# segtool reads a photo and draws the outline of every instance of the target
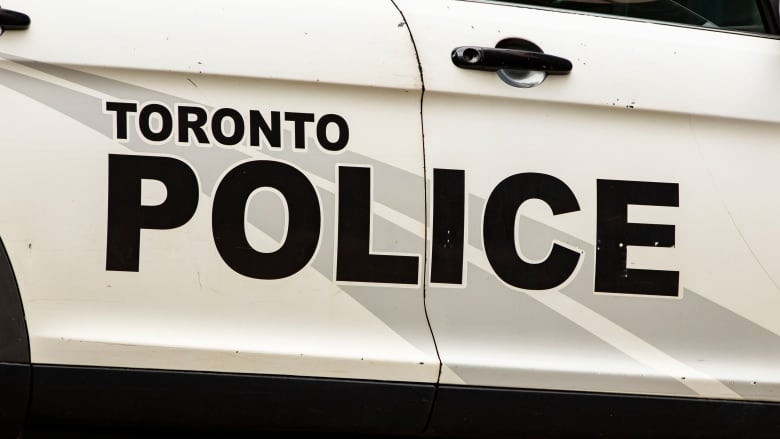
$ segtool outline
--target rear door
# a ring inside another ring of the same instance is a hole
[[[426,304],[443,364],[442,384],[584,391],[741,400],[780,401],[780,290],[780,230],[776,225],[780,204],[772,189],[780,186],[780,148],[780,41],[766,34],[755,2],[645,2],[397,0],[414,34],[425,80],[424,121],[427,178],[432,181],[430,268]],[[569,74],[541,77],[515,71],[503,79],[494,72],[458,68],[452,61],[480,63],[454,48],[518,48],[563,57],[573,65]]]
[[[420,114],[421,80],[413,45],[403,19],[390,0],[129,2],[36,0],[2,5],[29,14],[33,23],[27,31],[7,32],[0,38],[0,143],[3,153],[0,229],[22,293],[36,383],[31,416],[32,422],[114,422],[241,426],[265,423],[277,427],[358,429],[373,428],[402,432],[422,430],[438,374],[438,361],[423,307],[424,188]],[[271,388],[198,374],[194,372],[236,373],[268,377]],[[115,394],[126,394],[127,406],[116,407]],[[200,403],[210,400],[224,405],[216,411]],[[354,382],[316,380],[324,377],[368,381]],[[388,417],[381,407],[399,409]]]

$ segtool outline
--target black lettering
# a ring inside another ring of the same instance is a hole
[[[241,142],[244,136],[244,123],[243,118],[240,113],[236,110],[228,108],[222,108],[214,112],[211,123],[212,133],[215,139],[219,144],[226,145],[235,145]],[[227,119],[231,120],[233,127],[232,134],[228,135],[223,131],[223,121]]]
[[[160,157],[110,154],[108,170],[108,213],[106,271],[133,271],[139,271],[140,229],[172,229],[184,225],[194,214],[197,207],[199,194],[197,179],[193,171],[185,162],[170,157]],[[167,194],[166,199],[162,204],[154,206],[145,206],[141,204],[141,187],[143,179],[157,180],[166,186]]]
[[[316,129],[318,141],[321,147],[329,151],[337,152],[345,148],[349,140],[349,128],[345,119],[338,115],[334,114],[327,114],[318,120]],[[334,142],[330,142],[327,136],[327,126],[331,123],[335,124],[338,128],[339,133],[337,138]]]
[[[579,253],[554,243],[550,254],[545,261],[538,263],[530,263],[523,260],[518,253],[515,243],[515,221],[519,207],[527,200],[538,199],[548,204],[555,216],[580,210],[578,202],[571,190],[564,182],[552,176],[538,173],[521,173],[509,177],[501,182],[490,195],[485,208],[483,227],[483,235],[485,252],[490,264],[500,279],[514,287],[531,290],[545,290],[554,288],[560,285],[573,274],[580,257]]]
[[[336,280],[338,281],[403,284],[418,284],[419,257],[414,256],[370,254],[371,204],[371,169],[363,167],[338,166],[338,223]]]
[[[111,111],[116,113],[115,117],[116,135],[117,139],[122,140],[128,140],[128,113],[135,113],[137,110],[137,104],[126,102],[108,102],[106,102],[106,111]]]
[[[463,170],[433,169],[433,223],[431,273],[431,283],[459,284],[463,283],[463,265],[465,214],[465,174]]]
[[[677,296],[679,287],[679,272],[675,271],[632,269],[627,269],[627,246],[673,247],[675,243],[675,226],[637,223],[627,223],[628,205],[638,205],[679,207],[679,184],[610,180],[597,180],[597,242],[595,288],[596,292],[668,296]]]
[[[285,120],[294,122],[294,132],[295,140],[294,147],[297,149],[305,149],[306,147],[305,122],[315,122],[314,114],[308,113],[286,112],[285,115]]]
[[[212,219],[213,234],[218,252],[227,265],[237,272],[245,276],[257,279],[282,279],[293,275],[306,266],[314,255],[319,242],[321,223],[320,203],[315,189],[302,172],[291,166],[280,162],[259,160],[244,163],[229,171],[220,183],[214,196]],[[276,189],[284,196],[288,210],[288,220],[287,235],[281,247],[273,252],[265,253],[254,250],[247,239],[245,228],[245,216],[246,206],[252,193],[256,190],[265,187]]]
[[[209,139],[203,127],[207,123],[208,117],[207,111],[203,108],[192,106],[186,106],[182,105],[177,107],[177,125],[178,137],[177,141],[181,143],[189,143],[189,131],[192,131],[198,143],[203,144],[209,144]],[[190,119],[190,115],[195,116],[194,119]]]
[[[166,106],[159,104],[148,104],[142,108],[139,117],[139,126],[141,133],[147,140],[155,142],[162,142],[166,140],[171,136],[173,128],[173,118],[171,112]],[[158,132],[153,131],[151,124],[151,116],[154,114],[159,115],[161,120],[161,126]]]
[[[260,146],[260,130],[269,143],[270,147],[275,148],[281,148],[281,121],[280,112],[276,111],[271,111],[271,125],[270,127],[260,112],[256,110],[250,110],[250,146]]]

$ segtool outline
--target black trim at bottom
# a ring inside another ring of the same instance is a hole
[[[34,382],[29,420],[30,425],[92,426],[115,429],[158,428],[193,430],[272,430],[321,431],[401,434],[416,434],[423,430],[427,421],[435,391],[434,385],[315,378],[110,368],[33,365]]]
[[[26,364],[0,363],[0,437],[15,437],[25,419],[27,411],[30,386],[30,366]]]
[[[336,432],[341,438],[346,433],[446,437],[501,438],[597,437],[780,438],[780,403],[540,390],[531,390],[317,378],[112,368],[32,365],[32,398],[26,431],[31,433],[31,438],[62,437],[63,431],[162,432],[193,432],[219,432],[208,437],[234,437],[229,432],[276,431]],[[25,387],[24,367],[0,367],[0,385],[16,386],[15,379]],[[6,419],[18,419],[19,406],[4,407],[0,398],[0,414]],[[36,434],[41,428],[55,435]],[[143,434],[117,437],[149,437]]]
[[[450,437],[507,438],[589,437],[716,438],[780,438],[780,404],[740,401],[575,392],[463,387],[443,385],[439,388],[428,434]]]

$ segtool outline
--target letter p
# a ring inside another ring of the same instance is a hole
[[[106,261],[106,271],[139,271],[140,235],[141,229],[156,229],[161,230],[177,228],[185,224],[194,215],[199,199],[198,183],[194,171],[183,161],[168,157],[110,154],[108,174],[108,215]],[[167,195],[163,203],[155,206],[145,206],[141,204],[142,179],[158,180],[166,187]]]

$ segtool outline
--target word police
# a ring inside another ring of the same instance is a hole
[[[334,152],[342,151],[346,147],[349,140],[349,128],[345,118],[335,114],[327,114],[317,118],[314,113],[284,112],[272,111],[267,117],[258,110],[250,110],[247,116],[232,108],[219,108],[211,111],[199,106],[178,104],[172,109],[161,103],[145,103],[140,109],[136,102],[126,102],[106,101],[104,108],[105,112],[114,115],[114,134],[116,139],[122,141],[128,140],[129,121],[131,114],[138,114],[135,118],[137,132],[145,140],[152,143],[159,143],[169,141],[173,135],[176,142],[182,144],[189,144],[193,143],[205,145],[213,143],[230,146],[246,143],[248,133],[248,145],[257,147],[261,146],[261,138],[265,139],[270,148],[281,149],[282,127],[282,118],[294,134],[294,149],[306,149],[306,124],[313,124],[316,130],[316,138],[320,147],[327,151]]]
[[[217,250],[227,265],[240,274],[257,279],[281,279],[294,275],[305,267],[315,255],[321,238],[322,212],[317,190],[305,174],[290,164],[272,160],[256,160],[239,164],[227,172],[214,193],[212,213],[212,231]],[[140,233],[141,229],[172,229],[186,224],[194,215],[199,199],[198,179],[190,166],[183,161],[169,157],[110,154],[108,160],[108,216],[106,269],[116,271],[139,271]],[[674,225],[628,223],[628,205],[642,205],[675,207],[679,205],[678,184],[611,180],[597,180],[597,247],[594,292],[674,296],[678,295],[679,273],[674,271],[626,269],[627,246],[673,247],[675,243]],[[486,256],[495,274],[507,284],[520,289],[545,290],[559,287],[574,273],[583,254],[552,242],[550,255],[542,262],[528,262],[519,255],[515,244],[517,211],[526,200],[537,199],[545,202],[555,215],[577,212],[580,208],[577,197],[565,183],[553,176],[540,173],[520,173],[508,177],[499,183],[488,198],[483,214],[482,237]],[[421,256],[370,253],[372,168],[340,164],[337,168],[338,194],[335,281],[340,282],[360,282],[415,285],[419,283]],[[465,198],[465,170],[433,169],[433,209],[430,266],[430,283],[460,285],[464,284]],[[273,252],[256,251],[250,244],[245,231],[246,206],[254,192],[262,188],[275,190],[284,198],[287,211],[287,233],[281,246]],[[141,205],[141,183],[143,179],[157,180],[165,186],[167,194],[161,205]]]

